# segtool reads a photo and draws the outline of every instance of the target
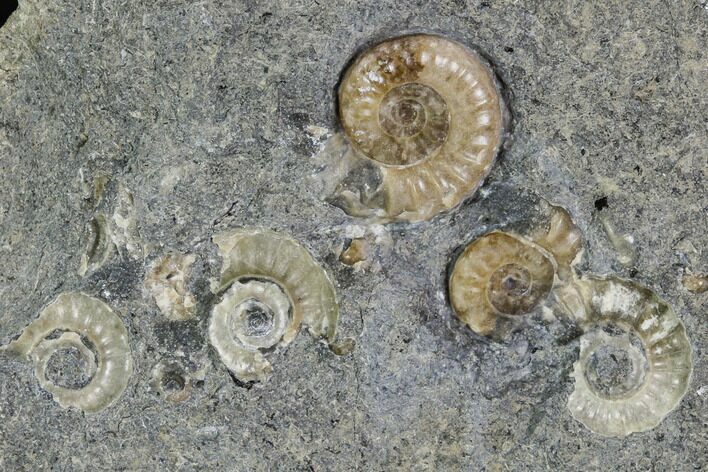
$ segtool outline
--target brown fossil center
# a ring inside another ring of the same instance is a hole
[[[499,267],[491,276],[488,283],[487,291],[488,298],[491,304],[501,313],[514,315],[524,313],[527,311],[529,303],[535,304],[535,300],[529,300],[529,297],[535,298],[530,293],[533,283],[532,276],[528,269],[517,264],[511,263]]]
[[[423,160],[433,154],[444,143],[448,133],[449,119],[447,105],[442,97],[433,88],[417,83],[407,83],[393,88],[386,93],[379,106],[378,115],[379,125],[388,138],[379,143],[382,147],[369,153],[370,157],[385,164],[396,165],[411,165]]]
[[[426,122],[426,115],[424,105],[413,99],[404,99],[399,101],[393,100],[389,100],[384,102],[380,111],[380,121],[382,126],[390,136],[406,137],[412,136],[420,132]]]

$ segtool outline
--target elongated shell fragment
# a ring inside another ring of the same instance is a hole
[[[307,250],[290,237],[266,230],[238,230],[214,236],[213,240],[218,245],[224,261],[218,292],[225,291],[221,302],[213,308],[209,330],[210,340],[229,370],[243,381],[263,380],[273,369],[264,354],[267,350],[290,343],[298,333],[301,324],[305,325],[313,336],[325,338],[331,344],[335,341],[338,316],[338,307],[334,287],[323,268],[314,260]]]
[[[582,235],[579,229],[572,220],[570,215],[567,210],[559,206],[550,205],[550,215],[548,227],[538,230],[531,236],[534,242],[549,252],[553,257],[557,265],[558,274],[562,280],[567,280],[571,275],[571,268],[576,258],[582,249]]]
[[[449,280],[450,299],[456,315],[474,331],[483,335],[490,335],[494,330],[499,318],[527,314],[546,298],[553,284],[555,268],[553,262],[539,247],[524,239],[504,232],[492,232],[477,239],[468,245],[456,261]]]
[[[411,35],[397,38],[380,43],[361,54],[346,72],[339,88],[339,115],[345,134],[356,151],[375,165],[380,173],[380,198],[355,202],[351,197],[341,206],[356,217],[372,214],[383,220],[421,221],[430,219],[437,213],[452,208],[477,190],[489,172],[503,141],[504,133],[505,107],[494,75],[488,63],[475,52],[455,42],[434,35]]]
[[[581,340],[580,356],[574,367],[575,388],[568,401],[568,407],[572,415],[592,431],[603,435],[620,437],[654,428],[680,402],[688,387],[692,370],[692,356],[690,344],[683,325],[673,310],[652,291],[633,282],[614,277],[585,277],[576,283],[576,297],[582,300],[585,310],[576,310],[586,331]]]
[[[59,295],[56,300],[46,307],[37,319],[24,330],[18,339],[3,348],[34,362],[36,375],[41,386],[53,395],[54,399],[64,408],[74,407],[90,413],[101,411],[116,401],[124,391],[132,373],[133,363],[128,341],[127,332],[122,322],[104,302],[84,294],[70,292]],[[55,384],[47,378],[46,371],[50,358],[65,348],[75,348],[88,366],[91,379],[87,386],[76,389],[66,388]],[[56,331],[63,332],[58,338],[49,338]],[[90,346],[85,345],[82,336],[90,342]]]

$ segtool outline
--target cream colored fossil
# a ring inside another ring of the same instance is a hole
[[[218,245],[223,261],[221,277],[215,292],[223,294],[221,302],[214,307],[209,326],[209,339],[228,369],[242,381],[264,380],[273,369],[265,356],[264,351],[291,343],[303,323],[313,336],[325,338],[330,344],[335,343],[338,309],[334,287],[324,270],[301,245],[291,238],[268,230],[233,230],[214,236],[213,240]]]
[[[106,264],[116,249],[111,236],[110,226],[107,221],[105,215],[98,213],[92,219],[87,228],[88,236],[88,241],[85,253],[82,255],[78,272],[82,276],[88,272],[92,272]]]
[[[341,157],[358,161],[345,165],[347,174],[338,187],[332,200],[352,215],[375,217],[383,221],[399,220],[412,221],[428,220],[438,213],[450,209],[475,192],[489,172],[503,141],[506,111],[493,70],[481,56],[460,44],[438,36],[421,34],[396,38],[379,44],[362,53],[347,70],[339,87],[339,115],[345,133],[354,152]]]
[[[170,320],[184,320],[195,317],[195,301],[192,295],[187,290],[185,279],[190,267],[195,261],[195,255],[173,254],[167,254],[156,261],[146,278],[145,285],[152,295],[162,313]]]
[[[60,295],[42,311],[39,317],[24,330],[18,339],[3,348],[24,358],[33,361],[35,366],[35,374],[41,386],[53,395],[54,399],[64,408],[74,407],[90,413],[98,412],[116,401],[124,391],[132,372],[132,358],[127,337],[127,332],[122,322],[104,302],[80,293],[69,292]],[[82,388],[74,389],[57,385],[47,378],[46,369],[51,357],[55,355],[61,355],[62,349],[75,348],[86,365],[86,375],[90,377],[90,382]],[[57,339],[49,337],[57,331],[63,332]],[[90,346],[84,342],[84,338],[89,342]]]
[[[506,319],[529,313],[547,296],[553,286],[555,267],[552,258],[541,248],[527,239],[503,232],[496,231],[478,238],[467,246],[455,262],[449,281],[449,296],[456,315],[474,331],[483,335],[489,335],[493,333],[500,319]]]
[[[592,431],[602,435],[622,437],[635,432],[645,431],[658,425],[668,413],[676,407],[686,392],[692,371],[692,356],[690,344],[683,325],[673,310],[652,291],[633,282],[615,277],[584,276],[571,287],[565,288],[560,299],[569,304],[569,311],[584,328],[579,359],[574,366],[575,388],[568,400],[568,407],[572,415]]]

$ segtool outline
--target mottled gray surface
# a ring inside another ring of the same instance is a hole
[[[37,384],[29,365],[4,358],[0,364],[0,470],[154,470],[158,469],[261,470],[697,470],[706,468],[708,388],[706,294],[689,293],[680,282],[685,271],[706,272],[706,96],[707,10],[699,1],[486,2],[314,1],[264,2],[219,1],[25,0],[0,33],[0,344],[8,343],[61,291],[80,290],[105,300],[127,325],[136,368],[128,388],[117,404],[94,416],[60,408]],[[350,225],[361,224],[324,202],[308,178],[316,169],[312,157],[318,148],[305,131],[309,124],[337,130],[334,92],[340,73],[352,56],[371,41],[408,31],[436,31],[477,47],[492,58],[511,95],[514,126],[510,143],[479,197],[427,224],[387,226],[393,246],[378,251],[379,268],[359,273],[336,260]],[[489,229],[523,220],[534,197],[529,189],[569,209],[587,237],[582,270],[598,273],[614,272],[650,286],[671,303],[686,325],[694,349],[695,373],[683,402],[656,429],[621,439],[606,439],[590,432],[570,416],[565,404],[573,386],[568,374],[578,353],[577,329],[565,322],[533,321],[498,345],[477,337],[455,319],[444,298],[446,265],[456,248]],[[206,340],[206,319],[215,301],[207,281],[221,269],[211,235],[228,228],[257,225],[285,231],[304,243],[335,279],[341,304],[340,336],[356,338],[356,351],[340,358],[303,332],[289,348],[270,357],[276,371],[268,382],[248,388],[236,385]],[[86,226],[94,214],[94,203],[81,184],[103,174],[110,177],[101,205],[112,208],[120,185],[134,193],[137,238],[146,258],[120,250],[102,268],[83,277],[76,272],[87,244]],[[189,283],[198,302],[197,321],[168,322],[142,288],[148,264],[170,249],[198,255]],[[160,359],[175,360],[204,375],[183,404],[168,403],[150,388],[151,370]],[[637,262],[623,266],[601,223],[593,202],[605,195],[609,206],[600,212],[619,233],[634,236]]]

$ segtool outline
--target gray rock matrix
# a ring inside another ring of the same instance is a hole
[[[708,271],[706,224],[707,8],[704,1],[603,1],[310,1],[24,0],[0,32],[0,344],[8,344],[62,291],[80,291],[104,300],[127,325],[135,370],[121,399],[98,415],[63,409],[39,386],[30,364],[4,357],[0,361],[0,470],[706,470],[708,391],[706,293],[691,293],[682,284],[683,275]],[[335,92],[341,72],[362,48],[384,38],[415,31],[436,32],[477,48],[489,57],[506,86],[514,123],[507,146],[481,191],[458,208],[427,223],[379,227],[389,245],[374,253],[375,263],[362,272],[340,263],[337,255],[360,222],[325,202],[310,177],[319,170],[313,157],[326,139],[313,130],[338,131]],[[695,362],[691,385],[681,404],[655,429],[620,439],[601,438],[573,419],[565,405],[574,385],[569,375],[579,352],[578,328],[561,317],[538,317],[497,344],[475,335],[455,318],[446,299],[447,266],[458,248],[492,229],[523,226],[538,196],[568,208],[586,238],[581,270],[597,274],[614,273],[651,287],[674,307],[691,338]],[[269,355],[275,371],[269,381],[248,386],[234,380],[207,341],[208,316],[217,299],[209,287],[222,266],[211,236],[244,225],[268,227],[291,235],[307,247],[335,280],[340,306],[339,338],[354,337],[357,348],[341,357],[302,332],[288,348]],[[194,319],[169,321],[143,286],[151,262],[171,251],[196,255],[186,281],[196,303]],[[104,264],[79,276],[79,266],[90,239],[89,222],[100,211],[110,217],[122,190],[131,191],[135,228]],[[159,361],[181,365],[192,386],[189,398],[177,404],[151,387],[151,373]],[[100,196],[94,182],[107,181]]]

